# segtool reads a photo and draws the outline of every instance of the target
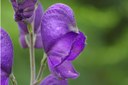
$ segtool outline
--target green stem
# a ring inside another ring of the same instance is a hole
[[[34,34],[31,27],[30,28],[30,24],[28,27],[29,31],[29,45],[30,59],[30,66],[31,76],[29,77],[31,77],[30,81],[30,85],[34,85],[33,84],[35,80],[36,71],[35,68],[35,55],[34,42]]]
[[[17,82],[13,73],[10,75],[10,79],[13,85],[17,85]]]
[[[45,53],[44,54],[44,55],[41,61],[41,63],[37,77],[35,82],[34,85],[36,85],[41,81],[43,72],[46,64],[47,57]]]

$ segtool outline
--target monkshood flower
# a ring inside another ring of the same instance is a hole
[[[27,36],[29,33],[28,28],[28,24],[31,24],[33,28],[34,29],[32,29],[35,35],[34,34],[35,40],[34,38],[35,44],[35,48],[42,48],[43,46],[41,41],[41,37],[40,28],[41,18],[43,14],[43,9],[41,4],[36,1],[38,0],[11,0],[11,2],[15,12],[15,20],[17,21],[19,28],[20,34],[20,38],[19,38],[21,46],[24,48],[28,48],[28,43],[26,42]],[[36,4],[37,6],[37,7],[35,6]]]
[[[0,49],[1,55],[0,53],[1,63],[0,61],[1,66],[0,70],[1,74],[0,72],[1,81],[1,85],[8,85],[9,81],[9,76],[11,73],[13,62],[13,47],[12,42],[9,36],[4,30],[0,28]]]
[[[31,18],[33,17],[33,13],[35,8],[35,3],[36,5],[37,0],[11,0],[12,4],[13,7],[15,12],[15,16],[14,16],[16,21],[30,21],[31,23]]]
[[[79,74],[74,68],[72,64],[72,61],[76,59],[78,56],[83,50],[85,46],[85,42],[86,38],[82,32],[80,32],[76,25],[76,20],[75,22],[74,14],[72,10],[69,6],[65,5],[66,4],[57,3],[48,8],[44,14],[42,18],[41,27],[42,38],[43,42],[44,50],[46,53],[48,57],[48,62],[49,68],[51,72],[51,74],[59,78],[60,79],[64,80],[70,78],[76,78],[80,75]],[[54,79],[52,79],[50,76],[46,78],[47,82]],[[46,84],[49,85],[53,85],[55,84]],[[55,85],[60,85],[61,84],[57,84]],[[45,79],[44,82],[46,82]],[[59,83],[59,80],[58,81]]]

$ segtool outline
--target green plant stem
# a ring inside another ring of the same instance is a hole
[[[34,34],[31,27],[28,27],[29,31],[29,45],[30,59],[30,66],[31,76],[29,77],[31,77],[30,81],[30,85],[33,85],[35,80],[36,73],[35,64],[35,55],[34,42]]]
[[[34,85],[36,85],[41,81],[43,72],[46,64],[47,57],[45,53],[44,54],[44,55],[41,61],[41,63],[37,77],[35,82]]]
[[[17,82],[13,73],[10,75],[10,79],[13,85],[17,85]]]

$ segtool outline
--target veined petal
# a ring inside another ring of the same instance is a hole
[[[63,7],[62,8],[57,6],[55,6],[59,4],[55,4],[53,5],[47,9],[47,10],[44,14],[42,19],[41,28],[42,38],[44,46],[45,52],[46,52],[52,47],[53,43],[55,43],[58,38],[60,38],[66,34],[66,33],[71,32],[76,32],[77,34],[78,30],[75,24],[74,25],[75,19],[72,17],[74,16],[72,10],[67,6],[63,4]],[[72,14],[70,13],[67,13],[67,8],[68,8],[68,12],[70,11],[71,12],[72,12]],[[66,9],[64,9],[65,7]]]
[[[43,80],[42,81],[40,84],[41,85],[68,85],[67,80],[63,79],[65,80],[57,78],[55,75],[51,74],[49,75]]]
[[[1,54],[0,58],[1,56],[1,63],[0,61],[1,67],[0,69],[1,69],[8,74],[12,73],[11,72],[13,61],[13,45],[11,40],[9,36],[6,32],[5,30],[4,32],[4,30],[0,28],[0,40],[1,48],[0,46],[1,52],[0,56]]]

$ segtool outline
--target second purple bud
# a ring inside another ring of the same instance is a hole
[[[18,25],[20,34],[19,40],[21,45],[21,47],[26,48],[28,48],[29,47],[27,42],[26,41],[27,37],[29,33],[28,29],[28,25],[30,24],[34,33],[34,37],[35,37],[34,39],[35,43],[34,47],[37,48],[43,48],[41,37],[40,28],[41,18],[43,14],[43,8],[41,4],[36,0],[11,0],[12,5],[14,9],[15,15],[14,13],[14,18]]]

